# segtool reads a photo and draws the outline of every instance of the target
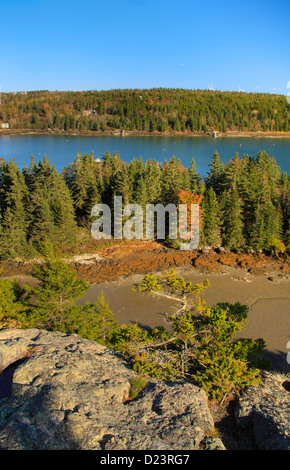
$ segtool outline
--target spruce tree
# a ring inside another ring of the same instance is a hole
[[[32,247],[38,250],[45,241],[55,242],[56,238],[56,234],[52,212],[50,206],[50,195],[46,185],[42,186],[37,180],[33,185],[33,189],[30,193],[29,202],[27,206],[28,228],[28,240]]]
[[[215,151],[210,164],[209,166],[210,170],[206,179],[206,184],[207,188],[212,187],[216,194],[219,195],[222,191],[224,189],[225,183],[225,168],[223,163],[221,162],[219,154],[217,151]]]
[[[160,165],[154,160],[150,159],[146,161],[145,168],[145,174],[144,179],[146,187],[146,191],[148,199],[148,203],[152,204],[156,204],[160,202],[161,188],[161,181],[162,171]]]
[[[192,192],[196,194],[198,191],[199,184],[200,180],[200,175],[199,175],[197,170],[196,165],[194,158],[192,158],[189,171],[190,181],[190,189]]]
[[[226,248],[233,249],[237,249],[241,248],[244,242],[243,239],[243,229],[244,225],[243,222],[241,202],[237,190],[235,186],[227,195],[226,205],[223,214],[223,224],[222,228],[223,236],[223,244]]]
[[[112,335],[118,326],[118,322],[107,301],[102,290],[102,292],[95,303],[87,302],[83,308],[81,318],[79,318],[75,329],[78,335],[105,345],[109,343]]]
[[[29,230],[28,237],[31,245],[38,249],[44,241],[51,243],[58,249],[67,248],[75,242],[76,238],[76,227],[75,216],[72,197],[62,175],[57,173],[55,168],[45,158],[36,165],[32,160],[30,167],[23,170],[23,172],[29,188],[29,201],[27,206],[27,210],[29,223]]]
[[[9,162],[1,161],[0,168],[0,197],[1,219],[2,224],[0,244],[0,256],[4,258],[8,258],[20,256],[25,256],[28,254],[27,233],[27,219],[26,208],[28,197],[28,190],[24,178],[15,161],[10,160]]]
[[[218,201],[215,192],[211,186],[207,191],[205,195],[204,199],[202,203],[203,215],[200,243],[201,245],[216,246],[221,243],[221,230],[220,211]]]
[[[66,331],[66,326],[69,316],[78,313],[75,302],[77,298],[81,298],[87,290],[89,286],[85,280],[78,280],[76,271],[65,262],[54,255],[50,243],[43,246],[44,262],[33,266],[33,275],[37,281],[37,287],[32,289],[32,293],[35,298],[34,315],[34,326],[51,330]]]
[[[103,186],[102,179],[101,163],[95,162],[94,155],[87,154],[83,156],[79,151],[74,162],[64,173],[64,179],[71,193],[73,200],[76,217],[79,224],[85,225],[90,221],[91,211],[92,207],[101,200],[100,190]]]
[[[179,197],[178,195],[181,189],[183,189],[182,184],[183,177],[183,173],[184,169],[179,159],[177,159],[173,156],[168,163],[166,160],[163,165],[161,183],[161,201],[162,205],[173,204],[177,205]]]

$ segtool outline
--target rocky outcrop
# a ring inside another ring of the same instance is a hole
[[[250,389],[240,397],[236,413],[236,418],[239,426],[245,429],[250,429],[253,433],[255,441],[259,449],[266,450],[290,450],[290,379],[283,375],[278,373],[263,372],[263,382],[261,386]]]
[[[214,426],[213,419],[210,413],[205,393],[200,389],[188,383],[165,383],[151,380],[135,400],[130,400],[130,385],[136,374],[117,353],[94,342],[82,339],[74,335],[66,335],[33,329],[27,330],[0,330],[1,368],[5,370],[2,375],[2,384],[12,379],[11,388],[0,400],[0,449],[37,449],[134,450],[198,449],[202,442],[206,446],[205,438],[210,434]],[[219,440],[209,441],[210,448],[223,448]]]
[[[228,437],[226,446],[222,443],[223,435],[216,437],[215,424],[206,395],[200,388],[185,382],[168,383],[151,380],[135,399],[130,399],[130,390],[136,374],[119,354],[94,342],[72,335],[35,329],[11,329],[0,331],[0,445],[0,449],[63,450],[193,450],[197,449],[216,450],[230,450]],[[290,449],[290,382],[286,375],[275,373],[263,373],[263,384],[246,391],[239,399],[234,418],[235,434],[240,428],[244,434],[254,434],[254,448],[265,449]]]

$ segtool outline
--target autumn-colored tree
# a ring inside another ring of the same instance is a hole
[[[192,204],[196,204],[201,205],[204,196],[196,194],[190,191],[184,190],[183,189],[178,193],[179,203],[180,204],[186,204],[187,206],[187,225],[190,226],[191,224],[191,206]],[[203,210],[200,206],[199,211],[199,225],[201,228],[203,214]]]

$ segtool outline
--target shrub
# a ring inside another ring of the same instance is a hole
[[[268,242],[267,244],[267,248],[275,251],[276,252],[284,252],[286,249],[285,244],[280,240],[274,237],[271,237]]]
[[[122,327],[127,341],[116,341],[115,346],[129,358],[134,369],[141,375],[145,375],[160,379],[171,380],[181,378],[189,379],[201,386],[211,398],[221,400],[226,396],[234,393],[239,394],[241,390],[248,386],[258,384],[260,380],[260,372],[257,366],[257,358],[265,351],[265,344],[263,340],[242,339],[236,340],[234,335],[246,325],[248,308],[238,302],[234,304],[222,303],[209,307],[200,297],[200,293],[210,284],[206,281],[196,285],[190,285],[182,278],[177,278],[175,270],[163,274],[163,283],[158,285],[165,289],[169,286],[172,292],[182,292],[181,308],[173,315],[166,317],[170,323],[170,331],[159,329],[157,335],[150,331],[145,333],[138,327]],[[154,284],[158,281],[156,277]]]

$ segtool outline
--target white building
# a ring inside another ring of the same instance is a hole
[[[2,123],[1,127],[3,128],[1,129],[8,129],[9,128],[9,124],[7,123]]]

